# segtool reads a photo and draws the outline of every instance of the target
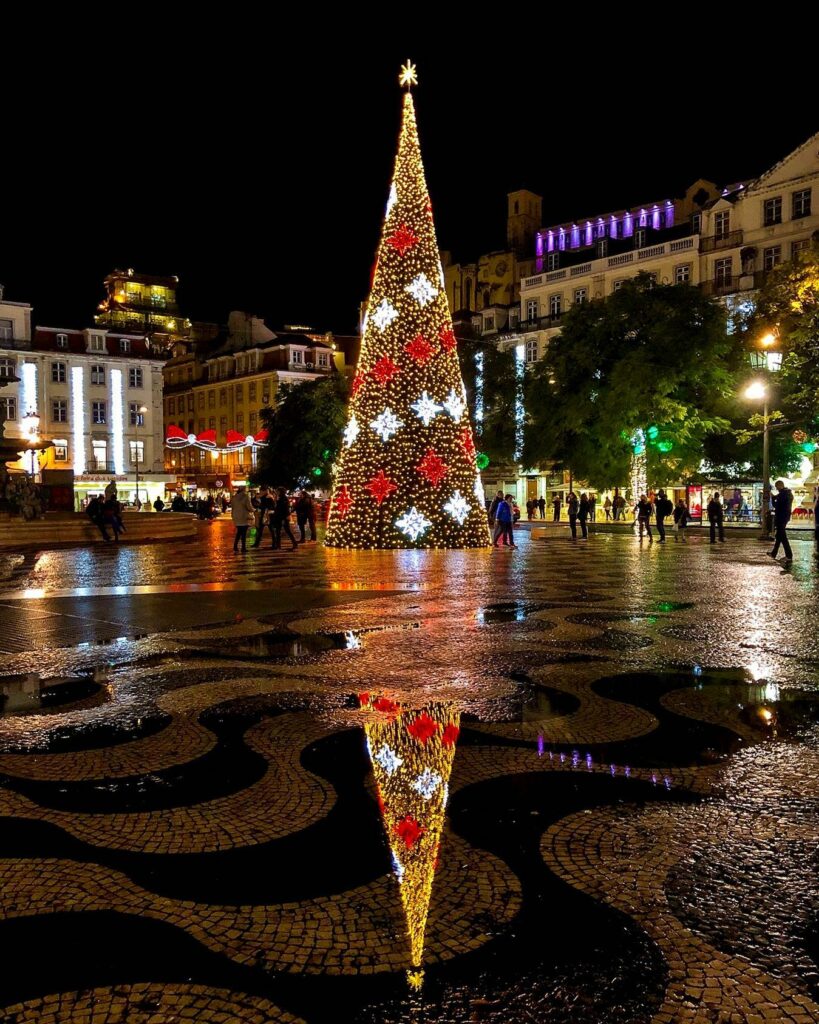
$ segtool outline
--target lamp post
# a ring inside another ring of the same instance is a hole
[[[143,420],[144,414],[148,412],[147,406],[143,405],[138,408],[135,426],[136,439],[137,441],[135,453],[135,479],[136,501],[138,506],[140,501],[139,496],[139,466],[141,459],[140,434],[139,430],[143,425]],[[146,491],[146,500],[148,496]]]
[[[769,389],[764,380],[757,379],[746,388],[744,395],[748,400],[763,401],[763,491],[761,517],[761,539],[767,540],[771,539],[770,484],[769,417],[769,409],[768,405]],[[758,341],[758,348],[753,349],[750,354],[750,361],[753,369],[776,373],[781,367],[783,357],[782,352],[775,349],[778,341],[778,332],[774,330],[765,333]]]

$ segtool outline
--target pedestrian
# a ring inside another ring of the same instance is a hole
[[[315,504],[312,497],[306,490],[302,489],[296,504],[296,512],[297,522],[300,533],[300,542],[305,543],[305,525],[309,524],[310,530],[310,542],[316,542],[316,519]]]
[[[639,538],[642,543],[644,533],[646,533],[650,544],[654,542],[651,530],[651,523],[652,505],[645,494],[641,494],[635,510],[639,531]]]
[[[493,500],[489,509],[488,516],[489,525],[493,527],[496,523],[498,507],[502,503],[504,499],[502,490],[498,490]]]
[[[683,543],[687,543],[686,529],[689,516],[689,512],[688,507],[683,499],[679,499],[674,509],[673,513],[674,523],[676,528],[674,537],[675,543],[680,535]]]
[[[86,507],[86,513],[91,521],[99,530],[105,542],[110,541],[106,526],[104,509],[104,505],[98,496],[93,496]]]
[[[539,513],[539,518],[544,521],[545,518],[545,509],[546,503],[545,499],[542,495],[537,502]]]
[[[578,518],[580,522],[582,534],[582,539],[588,539],[587,521],[591,513],[592,504],[585,492],[582,492],[580,497],[578,511]]]
[[[285,487],[279,487],[276,493],[277,497],[271,518],[274,537],[273,547],[280,548],[282,530],[288,536],[292,544],[292,550],[296,550],[298,544],[292,532],[290,524],[290,504]]]
[[[235,528],[235,534],[233,546],[234,554],[238,551],[240,544],[242,554],[246,553],[246,544],[248,528],[254,521],[254,511],[250,497],[243,485],[236,489],[231,501],[231,515]]]
[[[161,497],[158,495],[153,504],[154,510],[157,512],[161,512],[165,509],[165,504]]]
[[[571,535],[573,540],[577,540],[577,530],[576,525],[579,512],[579,502],[573,491],[568,493],[567,502],[567,506]]]
[[[252,546],[257,549],[261,544],[266,525],[270,530],[272,546],[276,546],[274,529],[271,520],[272,513],[275,506],[275,501],[271,495],[267,487],[262,487],[257,501],[256,518],[256,534]]]
[[[774,508],[775,542],[773,550],[769,553],[773,560],[777,558],[780,545],[782,546],[785,554],[785,562],[790,563],[792,559],[792,550],[787,535],[786,527],[791,517],[794,496],[792,491],[786,487],[783,480],[779,479],[775,483],[776,494],[772,497]]]
[[[710,527],[710,543],[714,545],[718,534],[720,543],[725,541],[723,515],[723,508],[719,492],[715,492],[709,501],[707,507],[707,515]]]
[[[514,546],[511,534],[513,526],[513,515],[511,502],[504,497],[502,492],[499,492],[500,500],[497,497],[493,503],[495,510],[494,516],[493,547],[497,548],[499,546],[498,541],[501,540],[505,543],[510,543]]]
[[[504,505],[508,506],[510,513],[509,519],[505,521],[504,536],[504,542],[508,547],[516,548],[517,546],[514,542],[514,535],[513,531],[515,521],[520,518],[519,508],[516,515],[516,504],[513,494],[509,493],[504,496]]]
[[[137,492],[134,503],[134,506],[137,512],[141,511],[142,503]]]
[[[612,516],[612,503],[611,498],[607,495],[604,501],[603,505],[606,521],[611,520]]]
[[[184,498],[181,493],[177,493],[173,499],[171,506],[171,512],[187,512],[187,506]]]
[[[552,501],[553,509],[553,522],[559,522],[561,513],[561,504],[562,504],[560,496],[556,495]]]
[[[596,520],[596,495],[590,494],[588,499],[589,505],[589,519],[593,524]]]
[[[665,491],[661,489],[658,493],[655,505],[655,515],[657,528],[660,542],[664,544],[666,536],[664,521],[667,516],[672,514],[673,510],[673,504],[667,496]]]

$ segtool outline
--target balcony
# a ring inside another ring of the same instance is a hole
[[[743,242],[743,233],[741,229],[724,234],[702,238],[700,244],[700,251],[704,253],[733,248],[740,246]]]
[[[30,351],[32,348],[32,341],[26,339],[2,335],[0,338],[0,349]]]
[[[703,281],[700,286],[705,295],[718,296],[729,294],[740,290],[740,277],[736,275],[732,275],[706,281]]]

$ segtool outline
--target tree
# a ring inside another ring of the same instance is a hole
[[[483,416],[479,423],[476,417],[475,444],[496,464],[513,463],[515,450],[515,412],[516,382],[514,352],[500,349],[495,344],[476,339],[460,342],[459,351],[461,370],[466,388],[469,409],[475,411],[479,400]],[[476,371],[476,355],[481,359],[480,382]]]
[[[476,452],[436,240],[432,209],[425,181],[411,92],[406,92],[395,167],[363,331],[361,354],[352,387],[349,413],[337,466],[326,539],[328,546],[362,548],[485,547],[489,542],[487,522],[476,464]]]
[[[629,478],[632,456],[644,446],[651,484],[662,485],[687,477],[699,468],[705,438],[731,427],[720,406],[735,389],[734,374],[742,360],[741,342],[727,333],[725,309],[692,286],[657,286],[643,273],[606,299],[574,306],[561,321],[561,333],[550,341],[548,351],[527,382],[527,423],[523,460],[527,464],[571,469],[576,476],[597,486],[621,484]]]
[[[342,374],[334,373],[329,376],[293,385],[282,385],[277,406],[262,410],[262,421],[269,433],[269,445],[259,448],[258,463],[251,480],[256,484],[293,488],[307,486],[329,489],[332,485],[332,466],[338,452],[339,442],[345,419],[345,407],[349,391],[347,380]]]

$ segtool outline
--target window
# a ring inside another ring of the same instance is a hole
[[[249,415],[249,429],[250,433],[255,435],[257,426],[257,413],[252,411]]]
[[[763,268],[767,271],[772,269],[782,261],[780,245],[768,247],[763,250]]]
[[[235,395],[236,401],[240,403],[243,402],[244,393],[244,389],[243,384],[237,384],[235,390]]]
[[[219,391],[219,402],[220,406],[227,404],[227,389],[222,387]]]
[[[63,349],[63,350],[68,348],[68,338],[67,334],[63,333],[58,333],[56,336],[56,345],[58,349]]]
[[[551,272],[559,269],[559,253],[549,253],[547,256],[547,262],[546,269]]]
[[[792,218],[795,219],[810,216],[811,212],[811,189],[805,189],[792,193]]]
[[[608,239],[600,239],[596,245],[596,250],[597,258],[603,258],[607,257],[608,251]]]
[[[587,301],[587,287],[582,287],[574,290],[574,304],[577,305],[581,304]]]
[[[226,431],[227,427],[227,416],[221,416],[219,422],[219,427],[222,432]]]
[[[239,433],[242,433],[244,429],[244,418],[243,413],[240,412],[236,414],[236,428]]]
[[[484,333],[490,332],[495,330],[495,319],[494,315],[485,317],[483,321],[483,329]]]
[[[167,404],[167,412],[172,415],[176,412],[176,402],[173,397],[168,399]]]
[[[51,380],[55,383],[66,383],[66,364],[62,362],[55,362],[51,364]]]
[[[701,213],[695,213],[691,215],[691,229],[693,234],[699,234],[701,229]]]
[[[140,440],[129,441],[129,456],[131,464],[142,464],[144,461],[144,442]]]
[[[95,401],[91,403],[91,411],[92,413],[91,420],[93,424],[106,424],[106,402],[102,401]]]
[[[215,429],[216,425],[216,421],[215,417],[209,417],[208,422],[208,429]]]
[[[516,308],[509,311],[509,324],[511,328],[517,325],[519,321],[519,312],[517,308]]]
[[[192,381],[193,377],[193,367],[187,367],[185,373],[185,377],[186,381]]]
[[[537,339],[527,339],[525,353],[526,362],[535,362],[538,357],[538,343]]]
[[[625,283],[627,279],[618,279],[613,284],[613,291],[616,292],[620,290]]]
[[[90,381],[92,385],[105,385],[105,368],[101,365],[97,364],[91,366],[91,379]]]
[[[67,445],[65,444],[55,443],[54,448],[54,460],[57,462],[68,462]]]
[[[549,310],[551,318],[556,318],[561,315],[562,301],[562,294],[555,294],[549,297]]]
[[[198,430],[201,434],[205,429],[205,419],[200,417],[199,421]]]
[[[527,309],[527,318],[529,321],[538,319],[539,313],[539,302],[535,299],[531,299],[527,301],[526,311]]]
[[[129,424],[132,426],[141,426],[143,415],[139,411],[140,407],[138,402],[129,402]],[[174,412],[171,407],[168,412]]]
[[[187,405],[187,412],[193,412],[194,408],[194,399],[193,394],[188,394],[186,399]]]
[[[199,410],[204,409],[205,405],[205,392],[199,392],[197,406]]]
[[[318,366],[320,367],[327,368],[329,365],[329,354],[324,352],[319,352],[317,357],[318,359]]]
[[[763,226],[769,226],[782,223],[782,198],[779,196],[764,201],[763,208]]]
[[[105,471],[107,467],[107,442],[104,440],[92,440],[92,464],[97,471]]]
[[[67,401],[62,399],[58,400],[53,400],[52,405],[52,421],[55,422],[62,423],[67,422]]]
[[[13,336],[13,321],[10,319],[0,319],[0,340],[12,340]]]
[[[214,408],[216,403],[216,395],[214,390],[208,390],[208,408]]]
[[[7,358],[0,358],[0,377],[10,377],[15,375],[16,364],[15,360]]]
[[[293,349],[291,351],[291,362],[294,364],[303,364],[303,353],[301,350]]]
[[[634,232],[634,244],[635,248],[642,248],[646,246],[647,235],[647,231],[645,227],[639,227]]]
[[[681,284],[686,284],[690,282],[691,274],[691,264],[683,264],[675,266],[674,271],[674,283],[678,285]]]
[[[152,292],[150,297],[152,306],[161,308],[165,306],[165,299],[164,295],[158,292]]]
[[[105,351],[105,339],[103,335],[97,334],[92,334],[90,337],[90,347],[91,351]]]
[[[131,349],[131,343],[129,339],[121,338],[119,341],[119,350],[121,354],[126,354],[130,353]]]
[[[0,419],[11,420],[16,420],[17,416],[17,401],[15,397],[4,397],[0,396]]]
[[[141,367],[131,367],[129,370],[129,387],[140,389],[143,387],[143,371]]]
[[[249,383],[248,390],[249,400],[255,401],[257,396],[257,385],[255,381]]]
[[[730,230],[730,211],[720,211],[714,215],[714,233],[715,239],[720,240],[727,238]]]
[[[809,239],[802,239],[791,243],[791,258],[796,259],[800,253],[808,251],[809,245]]]
[[[716,287],[722,287],[729,286],[731,282],[732,272],[732,257],[715,260],[714,269],[714,279]]]

